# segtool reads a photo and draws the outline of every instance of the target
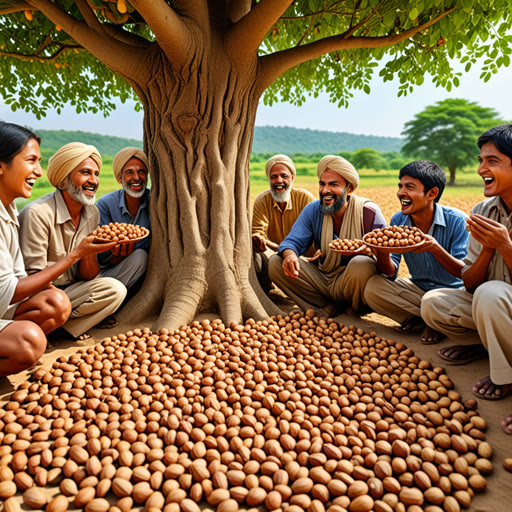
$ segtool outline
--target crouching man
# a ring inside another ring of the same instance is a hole
[[[99,225],[99,212],[94,204],[96,191],[99,185],[99,175],[102,162],[100,154],[95,147],[76,142],[67,144],[58,150],[49,160],[47,171],[48,180],[56,190],[39,198],[25,207],[20,213],[20,244],[27,273],[32,274],[40,271],[56,263],[72,251]],[[87,254],[52,283],[64,291],[70,300],[72,309],[70,317],[62,327],[74,338],[88,338],[87,330],[97,325],[116,311],[126,296],[126,287],[118,280],[107,277],[98,277],[100,268],[95,254]],[[114,325],[112,321],[104,326]]]

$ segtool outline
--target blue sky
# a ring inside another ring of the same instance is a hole
[[[485,84],[479,78],[479,72],[476,68],[461,77],[461,86],[449,93],[442,89],[434,87],[428,79],[410,95],[397,99],[397,84],[392,82],[382,83],[377,76],[371,84],[371,95],[356,91],[348,109],[338,109],[335,104],[330,103],[324,94],[315,99],[311,98],[301,108],[284,103],[275,104],[271,108],[260,104],[256,125],[289,126],[301,128],[398,137],[402,131],[405,123],[410,120],[427,106],[449,97],[456,98],[464,98],[478,103],[482,106],[495,108],[505,120],[512,121],[512,102],[510,98],[512,79],[512,68],[503,68]],[[35,129],[54,129],[79,130],[131,138],[142,139],[142,113],[135,112],[132,103],[119,106],[115,112],[106,118],[99,114],[76,114],[72,107],[66,108],[62,115],[51,112],[39,122],[33,115],[22,112],[13,112],[0,101],[0,119],[29,126]]]

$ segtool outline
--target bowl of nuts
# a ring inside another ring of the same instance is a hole
[[[145,238],[149,235],[149,231],[147,228],[136,225],[114,222],[116,223],[111,223],[100,226],[94,230],[91,234],[95,236],[94,242],[102,243],[115,241],[121,244],[137,242]]]
[[[393,226],[376,229],[364,235],[363,240],[366,245],[370,247],[375,248],[383,252],[399,254],[400,253],[413,252],[425,244],[426,240],[425,235],[419,228],[415,227],[402,225],[403,226]]]
[[[371,255],[372,253],[370,248],[366,246],[363,240],[357,239],[341,239],[337,238],[330,242],[329,247],[332,251],[340,254],[344,256],[367,255]]]

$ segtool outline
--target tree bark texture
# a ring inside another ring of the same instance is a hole
[[[195,52],[185,70],[175,75],[161,51],[153,54],[148,63],[149,80],[146,85],[132,84],[144,105],[144,146],[150,162],[151,189],[151,227],[152,237],[147,277],[141,290],[120,314],[132,322],[139,322],[158,311],[159,317],[153,328],[175,328],[190,323],[197,314],[203,312],[218,312],[225,324],[251,317],[258,319],[280,312],[258,287],[252,268],[252,248],[250,234],[249,162],[259,93],[256,85],[256,59],[253,69],[237,69],[220,48],[212,45],[202,54]]]

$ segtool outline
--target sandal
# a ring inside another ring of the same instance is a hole
[[[477,397],[486,400],[500,400],[504,398],[512,393],[512,384],[508,384],[502,385],[494,384],[489,376],[483,378],[476,382],[472,388],[472,393]]]
[[[488,357],[488,352],[482,344],[474,344],[472,345],[455,345],[444,347],[436,352],[440,358],[446,361],[446,364],[455,365],[462,365],[480,359]]]
[[[119,324],[118,320],[112,315],[109,315],[97,324],[94,327],[98,329],[109,329],[115,327]]]

